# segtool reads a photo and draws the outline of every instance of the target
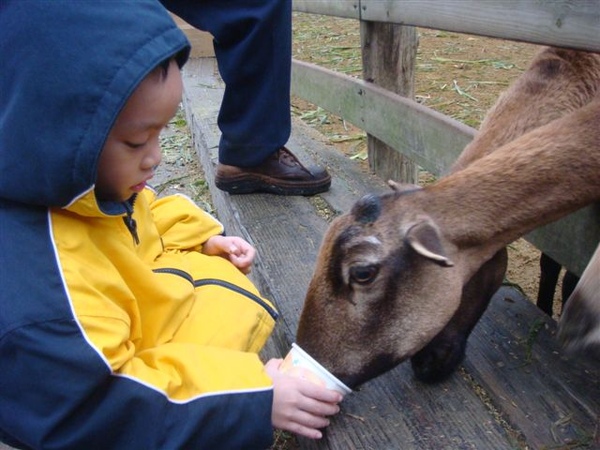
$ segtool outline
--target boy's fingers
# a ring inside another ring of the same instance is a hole
[[[304,415],[300,420],[290,423],[289,431],[313,439],[320,439],[322,436],[320,429],[327,427],[331,422],[326,418],[312,415]]]
[[[338,404],[343,400],[343,396],[339,392],[328,389],[324,389],[320,386],[311,383],[310,385],[305,385],[303,393],[308,396],[319,401],[331,404]]]
[[[307,438],[314,439],[321,439],[322,435],[321,431],[314,429],[313,429],[299,425],[295,426],[297,427],[289,427],[294,429],[287,430],[295,434],[303,436]]]
[[[338,404],[312,400],[303,405],[304,410],[308,412],[315,417],[324,418],[327,416],[333,416],[340,412],[340,407],[337,405]]]

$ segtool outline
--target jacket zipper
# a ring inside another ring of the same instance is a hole
[[[255,302],[265,309],[274,320],[278,320],[278,313],[263,300],[259,297],[244,289],[232,283],[223,280],[217,279],[204,279],[200,280],[194,280],[194,286],[198,287],[211,284],[220,286],[227,289],[231,290],[239,294],[247,297]]]
[[[130,200],[123,202],[126,212],[126,216],[123,217],[123,220],[127,228],[131,234],[133,238],[135,246],[140,243],[137,231],[137,224],[135,220],[132,216],[133,212],[133,207],[137,194],[134,194]]]
[[[189,282],[194,286],[195,286],[194,280],[192,276],[186,272],[182,270],[171,268],[162,268],[158,269],[153,269],[153,272],[158,273],[163,273],[175,275],[180,277],[183,278]]]
[[[227,289],[231,290],[252,300],[266,310],[273,319],[277,321],[278,315],[277,310],[275,310],[263,300],[259,297],[244,289],[232,283],[218,279],[210,279],[194,280],[189,273],[185,272],[185,271],[173,268],[162,268],[158,269],[154,269],[153,272],[158,273],[165,273],[178,276],[190,282],[195,288],[207,285],[217,285]]]

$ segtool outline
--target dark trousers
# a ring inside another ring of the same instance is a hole
[[[219,161],[225,164],[246,167],[257,165],[286,143],[291,132],[290,101],[291,40],[291,0],[160,0],[168,9],[198,29],[210,32],[214,37],[214,47],[220,73],[226,85],[223,99],[218,118],[218,124],[222,134],[219,149]]]

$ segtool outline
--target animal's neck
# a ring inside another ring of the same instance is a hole
[[[587,114],[578,114],[547,126],[562,127],[569,132],[551,132],[542,129],[524,136],[500,148],[490,155],[443,179],[423,191],[427,211],[439,225],[445,237],[460,248],[485,247],[493,253],[529,231],[560,218],[592,202],[600,200],[600,152],[581,150],[600,148],[600,118],[599,109],[588,108]]]

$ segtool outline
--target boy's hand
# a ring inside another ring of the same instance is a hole
[[[272,415],[272,423],[274,427],[313,439],[320,439],[322,435],[321,429],[329,425],[330,421],[327,417],[338,413],[340,409],[338,404],[343,398],[341,394],[337,392],[318,385],[306,379],[293,376],[288,373],[282,373],[278,370],[283,359],[271,359],[265,366],[266,373],[273,379],[274,391]]]
[[[202,249],[202,253],[212,256],[220,256],[228,260],[242,272],[245,274],[249,274],[256,253],[255,249],[246,241],[240,237],[215,235],[208,239],[204,244]]]

